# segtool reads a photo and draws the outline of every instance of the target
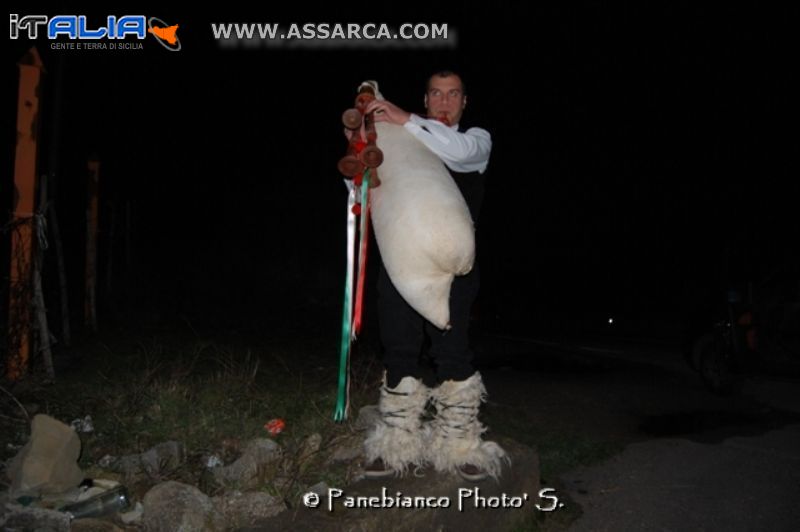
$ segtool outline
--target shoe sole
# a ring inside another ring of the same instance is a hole
[[[488,478],[488,474],[472,475],[465,474],[459,471],[458,473],[461,478],[467,481],[472,482],[480,482],[485,480]]]
[[[395,472],[390,470],[389,471],[371,472],[365,471],[364,476],[366,479],[375,480],[382,480],[392,478],[395,476]]]

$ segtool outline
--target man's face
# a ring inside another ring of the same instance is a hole
[[[452,75],[445,77],[435,75],[429,80],[428,89],[425,98],[425,104],[429,118],[435,118],[441,120],[449,125],[453,125],[458,123],[463,113],[464,108],[466,104],[466,97],[463,93],[463,87],[461,79],[458,75]]]

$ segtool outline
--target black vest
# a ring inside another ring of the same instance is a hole
[[[448,168],[448,170],[459,188],[469,208],[474,224],[477,224],[484,195],[484,188],[486,173],[481,174],[477,171],[471,172],[457,172]],[[459,125],[459,132],[462,132],[466,129]]]
[[[474,223],[477,224],[479,214],[484,195],[484,187],[486,172],[483,175],[476,171],[466,173],[453,171],[448,168],[449,171],[460,190],[467,204]]]

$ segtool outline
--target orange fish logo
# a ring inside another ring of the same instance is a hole
[[[152,16],[148,21],[148,33],[152,34],[161,45],[170,51],[179,51],[181,48],[181,44],[177,34],[179,24],[169,25],[162,20]]]

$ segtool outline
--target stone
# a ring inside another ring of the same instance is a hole
[[[62,512],[34,507],[30,506],[26,507],[16,504],[5,504],[5,514],[0,517],[0,530],[8,531],[23,530],[55,532],[70,532],[70,520],[68,515]]]
[[[14,494],[30,494],[34,495],[64,492],[78,485],[85,478],[77,463],[80,454],[81,444],[79,437],[71,427],[45,414],[39,414],[34,417],[31,424],[31,436],[28,442],[11,461],[7,473],[11,481],[10,491]]]
[[[329,457],[326,463],[331,464],[343,462],[351,462],[363,457],[365,453],[364,444],[364,434],[358,433],[341,440],[337,442],[335,448]]]
[[[172,481],[168,481],[155,486],[146,493],[143,502],[144,509],[143,520],[145,530],[152,532],[171,532],[183,530],[221,530],[225,528],[223,515],[218,511],[211,499],[194,486]]]
[[[355,425],[356,430],[369,430],[377,423],[380,418],[380,413],[377,405],[367,405],[360,409]]]
[[[133,509],[127,512],[121,513],[119,515],[120,519],[123,523],[127,525],[136,524],[140,523],[142,519],[144,510],[142,503],[136,502]]]
[[[261,519],[266,519],[274,516],[284,511],[286,507],[281,499],[263,492],[235,492],[212,498],[212,500],[218,510],[224,516],[227,528],[239,528],[251,525]]]
[[[302,450],[300,454],[300,461],[304,461],[310,458],[319,451],[322,441],[322,437],[319,433],[315,433],[305,438],[302,444]]]
[[[307,492],[313,492],[320,496],[327,496],[329,488],[329,486],[326,482],[322,481],[308,488]]]
[[[275,441],[265,438],[257,438],[248,442],[241,456],[229,466],[217,467],[211,470],[216,482],[223,485],[234,486],[243,490],[256,488],[261,485],[273,475],[276,467],[282,456],[281,448]]]
[[[184,458],[184,448],[182,443],[175,441],[166,441],[155,446],[143,453],[123,456],[118,459],[111,462],[110,466],[112,470],[117,471],[129,476],[144,474],[151,476],[157,475],[158,473],[172,469],[176,467],[182,463]]]
[[[81,518],[81,519],[72,520],[70,532],[123,532],[123,529],[117,526],[110,521],[96,518]]]
[[[314,433],[305,438],[302,444],[297,460],[297,464],[301,473],[307,469],[317,455],[321,446],[322,438],[320,434]]]

